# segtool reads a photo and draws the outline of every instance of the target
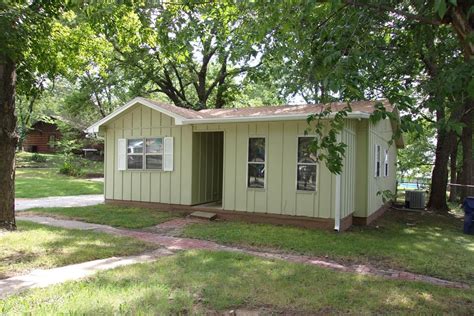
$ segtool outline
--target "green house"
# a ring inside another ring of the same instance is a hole
[[[386,118],[373,125],[368,119],[378,102],[361,101],[351,103],[351,109],[339,137],[347,145],[342,174],[331,174],[324,163],[319,163],[307,148],[313,136],[305,134],[307,116],[329,106],[336,112],[348,104],[340,103],[324,105],[302,105],[221,109],[191,110],[142,98],[135,98],[89,128],[88,133],[97,133],[105,138],[105,198],[107,203],[134,204],[165,210],[191,212],[197,210],[211,211],[221,217],[251,221],[345,230],[353,224],[368,224],[387,208],[379,192],[387,190],[395,191],[397,150],[404,145],[401,138],[391,141],[398,122]],[[396,111],[384,100],[382,103],[388,111]]]

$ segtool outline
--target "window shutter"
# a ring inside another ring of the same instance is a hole
[[[164,145],[163,166],[163,170],[166,171],[173,171],[173,137],[164,137]]]
[[[119,171],[121,171],[126,170],[127,154],[127,150],[126,139],[118,139],[117,146],[117,167]]]

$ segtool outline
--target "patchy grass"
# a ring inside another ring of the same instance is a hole
[[[337,272],[307,265],[267,260],[236,253],[203,251],[191,251],[160,259],[156,262],[129,266],[103,272],[87,280],[71,282],[42,289],[37,289],[0,301],[0,314],[84,314],[92,315],[105,314],[160,314],[164,315],[220,313],[235,309],[268,313],[277,312],[292,314],[470,314],[474,308],[474,291],[443,288],[421,283],[388,280],[380,278]]]
[[[21,168],[16,170],[15,190],[16,190],[16,198],[35,198],[53,196],[84,195],[87,194],[99,194],[103,193],[103,183],[86,179],[79,179],[58,174],[56,169]]]
[[[135,229],[153,226],[179,216],[180,215],[168,212],[162,212],[150,209],[127,207],[103,204],[99,205],[82,207],[58,208],[38,208],[29,210],[29,213],[34,213],[42,215],[52,216],[79,220],[92,223],[103,224],[117,227]]]
[[[0,235],[0,279],[38,268],[50,268],[110,257],[137,254],[157,247],[128,237],[120,237],[98,232],[64,229],[46,226],[25,221],[18,221],[18,231],[12,232],[5,232]]]
[[[217,222],[210,224],[195,224],[185,228],[183,236],[211,240],[226,244],[279,249],[277,250],[320,256],[325,256],[338,261],[354,263],[367,263],[384,268],[393,268],[453,280],[474,283],[474,236],[462,235],[462,220],[453,216],[446,216],[434,214],[408,213],[389,211],[382,219],[377,222],[377,226],[354,228],[350,231],[338,234],[333,232],[303,229],[282,226],[250,224],[239,222]]]
[[[46,153],[36,154],[28,152],[16,152],[16,168],[55,168],[59,167],[59,166],[62,161],[62,157],[57,154],[48,154]],[[35,155],[41,157],[44,161],[39,162],[37,161],[33,161],[33,158]]]

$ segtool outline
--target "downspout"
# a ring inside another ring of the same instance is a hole
[[[338,232],[340,231],[341,213],[341,175],[337,173],[336,178],[335,199],[335,223],[334,230]],[[337,135],[337,142],[341,142],[341,134],[340,131]]]

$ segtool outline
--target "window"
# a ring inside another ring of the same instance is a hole
[[[248,150],[248,188],[265,188],[265,162],[266,158],[265,149],[265,138],[261,137],[254,137],[250,138],[249,137]]]
[[[297,190],[308,191],[316,191],[316,182],[317,162],[317,158],[315,154],[311,151],[311,143],[315,137],[306,137],[298,137],[297,168]]]
[[[375,177],[380,177],[381,173],[381,147],[380,145],[376,145],[375,148]]]
[[[388,149],[385,150],[384,163],[384,176],[387,177],[388,177],[389,173],[389,153]]]
[[[163,138],[148,138],[144,139],[127,139],[127,169],[155,169],[160,170],[162,169],[163,153]]]
[[[146,138],[146,144],[145,163],[146,169],[156,169],[161,170],[163,167],[163,138]]]

